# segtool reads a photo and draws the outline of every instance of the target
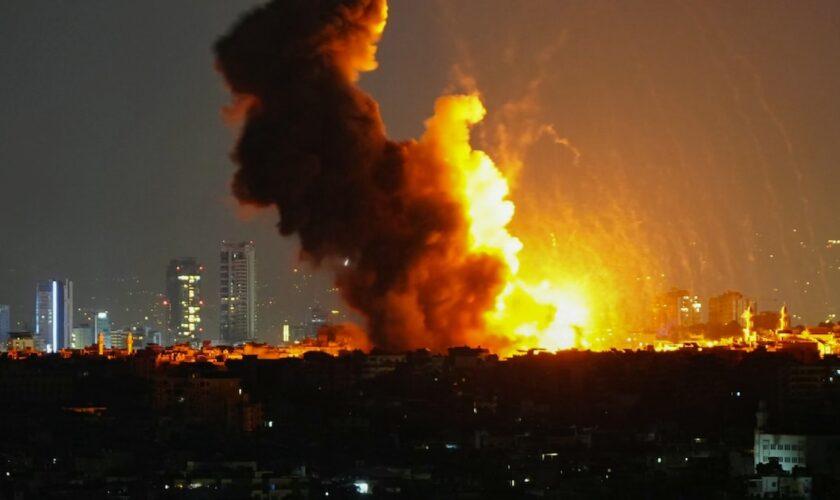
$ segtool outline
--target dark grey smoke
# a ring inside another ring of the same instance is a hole
[[[483,327],[482,314],[491,307],[501,285],[502,262],[492,256],[467,254],[467,228],[462,208],[444,181],[445,162],[432,158],[417,158],[415,142],[397,143],[387,139],[377,103],[355,85],[356,72],[366,69],[365,56],[378,40],[384,0],[277,0],[246,15],[216,45],[217,65],[229,85],[244,124],[232,158],[239,166],[233,181],[233,192],[242,203],[277,207],[280,215],[279,229],[282,235],[298,234],[305,258],[336,271],[336,282],[347,302],[367,317],[370,339],[379,347],[397,349],[420,347],[439,349],[466,342]]]

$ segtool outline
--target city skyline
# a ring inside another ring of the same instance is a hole
[[[835,201],[840,180],[840,1],[616,0],[205,0],[83,1],[0,2],[0,188],[0,428],[0,498],[294,499],[419,498],[694,500],[760,498],[838,500],[840,492],[840,224]]]
[[[276,297],[270,297],[260,304],[253,299],[260,284],[256,279],[254,251],[255,241],[220,241],[221,257],[229,251],[227,267],[223,259],[211,273],[193,257],[179,257],[168,261],[158,285],[150,289],[140,288],[140,280],[128,282],[127,294],[143,297],[142,307],[132,311],[123,311],[118,308],[115,317],[107,307],[97,307],[104,303],[115,304],[113,297],[96,303],[92,307],[73,304],[67,347],[78,342],[77,337],[87,339],[76,347],[91,345],[99,332],[105,332],[106,347],[110,349],[110,335],[112,327],[119,331],[135,328],[148,328],[163,335],[167,341],[177,341],[181,321],[173,315],[170,296],[194,302],[183,306],[185,311],[195,307],[194,318],[200,318],[201,330],[197,330],[199,321],[189,320],[195,327],[196,339],[220,341],[226,338],[210,332],[221,332],[224,318],[217,309],[206,307],[205,297],[221,297],[224,288],[206,291],[201,283],[211,275],[222,276],[227,272],[239,295],[230,301],[245,305],[249,312],[236,320],[243,320],[250,315],[254,318],[242,327],[249,332],[241,339],[228,339],[238,343],[249,340],[275,342],[281,338],[284,324],[309,331],[313,312],[325,308],[341,320],[347,320],[349,316],[330,306],[330,297],[338,293],[335,288],[317,290],[321,285],[313,274],[298,266],[292,270],[293,279],[286,284],[304,305],[301,310],[288,313],[284,307],[279,326],[262,335],[257,335],[256,318],[258,306],[268,311],[276,302]],[[45,294],[36,293],[33,301],[31,293],[28,303],[16,310],[5,304],[0,304],[0,320],[9,322],[8,332],[38,332],[41,318],[37,312],[42,301],[44,310],[52,311],[53,279],[36,281],[36,289],[44,286]],[[192,287],[183,293],[193,292],[191,297],[179,297],[184,284]],[[45,315],[44,328],[52,330],[51,316]],[[58,280],[58,284],[66,282],[74,289],[73,280]],[[7,333],[0,327],[0,336]]]
[[[600,7],[541,1],[511,13],[502,0],[485,2],[394,4],[379,53],[380,70],[362,77],[360,84],[379,101],[390,133],[396,137],[417,137],[436,97],[447,89],[481,91],[489,116],[473,139],[501,163],[523,162],[514,175],[515,225],[538,227],[527,239],[549,241],[560,260],[576,271],[590,261],[578,261],[570,249],[582,247],[587,255],[605,250],[605,241],[619,247],[644,246],[657,270],[641,277],[657,281],[657,291],[677,285],[705,298],[732,288],[774,310],[786,302],[804,323],[815,324],[839,309],[840,248],[832,205],[839,153],[831,137],[839,127],[835,89],[840,77],[831,57],[838,47],[830,21],[839,13],[836,5],[810,2],[800,9],[781,2],[766,2],[761,10],[694,2],[679,6],[652,1],[644,11],[608,1]],[[67,276],[76,283],[76,306],[110,310],[118,322],[133,323],[163,289],[160,267],[176,255],[194,255],[200,262],[213,263],[218,240],[258,240],[264,257],[257,272],[267,335],[278,336],[284,319],[300,315],[316,300],[338,303],[329,276],[314,271],[315,293],[292,294],[293,269],[299,269],[297,241],[276,236],[275,213],[238,208],[229,193],[231,132],[218,113],[228,100],[213,66],[212,43],[252,2],[115,5],[53,5],[38,1],[0,7],[0,20],[8,41],[0,51],[0,59],[18,69],[0,86],[7,113],[0,124],[7,146],[0,154],[3,175],[16,186],[0,203],[10,216],[3,226],[16,243],[0,249],[0,303],[9,303],[14,324],[34,317],[31,283],[49,276]],[[210,292],[205,311],[213,318],[218,299]],[[218,277],[208,272],[206,290],[218,290]],[[37,186],[50,188],[51,197],[31,197]],[[661,33],[650,24],[667,17],[669,29]],[[90,186],[97,186],[98,197],[77,197]],[[144,27],[164,19],[155,33]],[[588,236],[577,242],[569,234]]]

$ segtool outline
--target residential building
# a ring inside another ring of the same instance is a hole
[[[21,352],[30,351],[36,351],[38,347],[33,332],[23,331],[19,332],[9,332],[7,348],[10,351],[17,351]]]
[[[88,346],[96,344],[94,329],[90,324],[84,323],[72,328],[69,346],[72,349],[82,349]]]
[[[702,304],[697,296],[690,295],[690,291],[674,288],[668,292],[658,296],[654,304],[654,326],[661,335],[668,335],[677,330],[684,329],[701,323]]]
[[[749,307],[750,303],[740,292],[732,291],[727,291],[719,295],[710,298],[708,306],[709,314],[709,323],[717,325],[726,325],[732,322],[737,322],[743,327],[743,315],[745,310]]]
[[[222,341],[230,344],[239,343],[254,339],[256,335],[256,304],[255,247],[253,241],[243,242],[231,242],[223,241],[221,245],[220,258],[220,336]]]
[[[203,269],[194,258],[188,257],[170,261],[167,269],[166,282],[167,299],[170,306],[169,325],[173,335],[173,341],[178,343],[185,342],[195,342],[199,340],[199,336],[203,329],[201,325],[201,311],[203,304],[200,293],[201,276]]]

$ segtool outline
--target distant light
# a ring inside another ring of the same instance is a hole
[[[350,259],[348,258],[346,258],[343,263],[344,267],[348,267],[350,263]]]
[[[662,463],[662,458],[660,457],[657,458],[657,463]]]
[[[370,484],[364,481],[358,481],[354,483],[354,487],[356,488],[356,492],[360,494],[370,494]]]
[[[526,477],[525,479],[524,477],[524,482],[527,483],[531,482],[530,481],[530,478]]]
[[[273,420],[272,422],[271,420],[267,422],[267,427],[269,428],[273,428]]]

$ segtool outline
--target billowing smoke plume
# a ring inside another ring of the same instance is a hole
[[[377,103],[355,85],[359,72],[375,69],[375,48],[385,24],[387,6],[384,0],[276,0],[246,15],[216,46],[217,63],[234,96],[234,108],[245,121],[233,156],[239,167],[233,181],[233,191],[241,202],[263,206],[276,205],[280,215],[279,229],[282,235],[298,234],[305,258],[335,271],[337,284],[347,302],[367,317],[369,334],[374,344],[386,348],[429,347],[435,349],[474,341],[484,325],[484,312],[493,308],[508,269],[498,256],[470,251],[469,226],[462,201],[453,187],[458,185],[445,144],[453,134],[468,142],[467,127],[480,117],[459,116],[463,107],[454,105],[459,98],[442,98],[422,140],[400,143],[387,139]]]

